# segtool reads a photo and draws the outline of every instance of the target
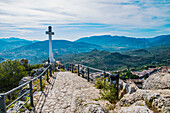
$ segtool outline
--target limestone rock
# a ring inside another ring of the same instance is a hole
[[[40,68],[37,70],[36,71],[34,74],[34,76],[37,76],[41,74],[45,69],[46,68]]]
[[[145,106],[132,106],[130,107],[123,107],[117,112],[120,113],[153,113],[153,111],[152,111],[148,108]]]
[[[14,105],[14,107],[7,110],[7,113],[13,113],[17,111],[15,110],[17,110],[26,102],[22,101],[17,101]],[[21,108],[24,108],[24,112],[27,113],[31,112],[30,111],[24,107]],[[20,111],[19,110],[19,112],[20,112]]]
[[[120,85],[119,88],[120,86],[119,96],[120,100],[123,96],[123,95],[127,94],[131,94],[135,92],[139,89],[134,83],[130,83],[129,81],[129,83],[125,83],[123,80],[119,80]]]
[[[24,77],[20,80],[19,85],[23,84],[31,80],[33,78],[29,76],[26,77]]]
[[[154,74],[149,77],[144,83],[143,85],[143,89],[153,89],[151,90],[160,89],[170,89],[170,73],[163,73],[159,72],[159,73]]]
[[[133,104],[129,107],[123,107],[119,108],[118,113],[153,113],[153,111],[152,111],[147,107],[146,103],[142,100],[139,100],[141,101],[138,101]]]
[[[148,102],[151,103],[152,107],[154,107],[158,109],[160,111],[164,113],[164,112],[166,113],[165,111],[169,110],[170,106],[170,104],[169,97],[166,98],[161,94],[164,93],[167,95],[168,94],[169,96],[170,92],[169,90],[163,91],[158,91],[146,90],[142,90],[138,89],[137,92],[130,94],[128,94],[124,95],[124,96],[116,105],[115,111],[117,111],[122,107],[126,106],[130,106],[136,102],[140,100],[143,100]]]

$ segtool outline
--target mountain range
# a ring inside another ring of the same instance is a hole
[[[106,48],[111,48],[109,49],[114,48],[116,50],[126,50],[143,48],[155,46],[159,46],[170,45],[170,35],[163,35],[152,38],[137,38],[121,36],[101,35],[103,36],[94,36],[81,38],[75,41],[76,42],[85,42],[87,43],[99,45]]]
[[[101,36],[97,36],[87,37],[81,38],[73,42],[65,40],[53,40],[52,43],[54,56],[57,57],[63,55],[70,54],[74,54],[92,51],[94,49],[100,50],[102,51],[104,50],[110,52],[123,52],[131,50],[138,49],[147,48],[157,46],[169,46],[170,44],[170,35],[165,35],[159,36],[152,38],[136,38],[121,36],[117,36],[103,35]],[[31,41],[23,39],[17,38],[11,37],[13,38],[4,39],[6,38],[0,39],[0,45],[1,43],[0,50],[0,58],[11,58],[9,59],[27,58],[31,64],[40,63],[42,63],[42,60],[47,59],[48,55],[48,40],[44,41]]]
[[[23,39],[12,37],[10,38],[4,38],[0,39],[0,43],[1,47],[0,45],[0,51],[4,51],[9,50],[23,46],[31,44],[36,42],[38,41],[31,41]]]
[[[168,46],[161,46],[151,47],[143,49],[132,50],[123,52],[122,53],[114,52],[102,51],[95,49],[89,52],[76,54],[72,54],[59,56],[56,58],[62,58],[62,63],[67,64],[69,63],[82,64],[100,69],[112,70],[123,70],[129,68],[137,68],[146,65],[150,65],[154,63],[157,63],[157,65],[170,65],[170,45]]]

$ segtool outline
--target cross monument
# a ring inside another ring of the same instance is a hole
[[[46,31],[46,34],[50,35],[49,36],[49,57],[50,63],[54,63],[55,61],[54,57],[53,59],[52,46],[52,35],[54,35],[54,32],[52,32],[52,27],[50,25],[48,28],[48,31]]]

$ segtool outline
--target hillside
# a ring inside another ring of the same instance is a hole
[[[158,36],[153,38],[148,38],[148,39],[151,43],[152,46],[161,46],[170,45],[170,35],[160,35],[162,36]]]
[[[0,61],[1,63],[4,59],[5,58],[1,58],[0,56]]]
[[[152,59],[153,61],[160,62],[164,64],[168,64],[169,61],[170,63],[170,45],[168,46],[158,46],[147,48],[134,50],[125,52],[122,53],[124,54],[134,56],[142,57]]]
[[[31,44],[37,41],[31,41],[23,39],[11,37],[12,38],[4,38],[0,39],[0,46],[1,44],[0,48],[0,52],[3,51],[9,50],[23,46]]]
[[[15,59],[22,58],[26,58],[31,61],[29,62],[32,63],[42,63],[42,59],[43,60],[48,58],[48,52],[49,42],[47,39],[46,41],[42,41],[31,44],[17,48],[3,52],[0,53],[0,57],[1,56],[5,58]],[[64,40],[53,40],[52,43],[53,49],[53,53],[56,55],[69,54],[73,54],[83,52],[87,52],[92,50],[96,48],[98,49],[102,49],[103,48],[97,45],[91,44],[90,44],[82,42],[72,42]]]
[[[57,58],[61,57],[62,58],[62,62],[66,64],[67,63],[78,63],[90,66],[100,68],[98,69],[103,69],[114,70],[125,69],[128,67],[133,67],[131,68],[139,67],[143,65],[149,65],[155,62],[157,62],[158,65],[170,65],[169,63],[170,59],[170,46],[160,46],[158,47],[152,47],[145,49],[139,49],[131,51],[121,53],[115,52],[111,53],[111,52],[104,51],[100,51],[96,49],[90,52],[77,54],[71,55],[69,55],[57,56]]]
[[[126,50],[143,48],[155,46],[170,45],[170,35],[165,35],[159,36],[152,38],[137,38],[121,36],[101,35],[103,36],[94,36],[81,38],[75,41],[76,42],[85,42],[93,44],[95,44],[103,46],[107,48],[114,48],[118,50]]]
[[[112,53],[105,51],[93,50],[93,51],[85,53],[83,53],[72,55],[67,55],[59,56],[63,58],[62,61],[64,64],[69,63],[78,63],[93,67],[100,68],[98,69],[114,70],[121,69],[125,69],[128,67],[126,66],[133,67],[138,67],[136,66],[147,64],[151,62],[151,60],[145,59],[144,59],[141,57],[132,56],[126,55],[121,54],[116,52]]]
[[[154,38],[134,38],[122,36],[116,36],[104,35],[102,36],[95,36],[82,38],[74,42],[69,41],[65,40],[53,40],[53,51],[55,58],[63,57],[66,58],[78,53],[88,52],[96,48],[98,50],[103,50],[111,52],[119,52],[123,54],[137,58],[140,57],[144,57],[148,59],[152,59],[152,61],[164,62],[165,63],[169,62],[169,55],[170,51],[169,47],[170,43],[169,38],[170,40],[170,35],[166,35],[158,36]],[[9,38],[7,39],[0,39],[0,57],[12,59],[27,58],[31,64],[40,63],[42,63],[43,60],[48,58],[48,48],[49,44],[48,40],[44,41],[29,41],[24,39],[14,38]],[[99,54],[98,58],[104,55],[100,54]],[[131,62],[129,62],[129,65],[131,65]],[[123,60],[119,62],[124,62]],[[160,46],[157,45],[162,45]]]

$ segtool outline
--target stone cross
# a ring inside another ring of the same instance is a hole
[[[54,63],[55,61],[54,57],[53,59],[52,46],[52,35],[54,35],[54,32],[52,32],[52,27],[50,25],[48,28],[48,31],[46,31],[46,34],[50,35],[49,36],[49,57],[50,63]]]

